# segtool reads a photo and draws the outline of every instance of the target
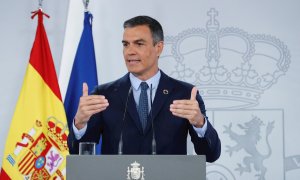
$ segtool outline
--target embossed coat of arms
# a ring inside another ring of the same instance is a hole
[[[127,180],[145,180],[144,175],[144,167],[140,167],[140,164],[139,163],[135,161],[135,163],[134,161],[131,165],[131,167],[128,167],[127,172]]]

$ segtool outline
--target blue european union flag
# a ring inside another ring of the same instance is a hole
[[[98,85],[97,70],[95,56],[93,37],[92,30],[92,23],[93,17],[90,12],[84,12],[84,26],[80,41],[77,50],[72,69],[68,86],[64,103],[69,128],[72,128],[72,123],[76,113],[78,106],[80,97],[82,96],[82,86],[83,82],[87,82],[90,91],[92,91],[94,87]],[[97,147],[97,154],[100,154],[101,143],[100,141]]]

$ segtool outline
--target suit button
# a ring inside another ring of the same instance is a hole
[[[211,140],[209,139],[207,139],[208,144],[210,147],[211,143]]]

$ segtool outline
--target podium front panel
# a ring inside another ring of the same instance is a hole
[[[199,155],[92,155],[69,155],[67,158],[67,167],[66,171],[67,179],[74,180],[148,180],[205,180],[206,172],[206,163],[205,156]]]

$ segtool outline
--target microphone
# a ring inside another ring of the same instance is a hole
[[[150,104],[151,108],[150,113],[151,127],[153,132],[152,141],[152,155],[156,155],[156,142],[155,133],[153,119],[153,114],[152,110],[153,106],[152,97],[152,92],[153,88],[152,87],[152,83],[150,86]]]
[[[122,155],[123,153],[123,130],[125,122],[125,119],[127,111],[128,102],[129,96],[132,90],[132,86],[131,86],[128,91],[127,97],[126,100],[124,112],[122,122],[121,131],[120,138],[118,146],[118,155]]]

